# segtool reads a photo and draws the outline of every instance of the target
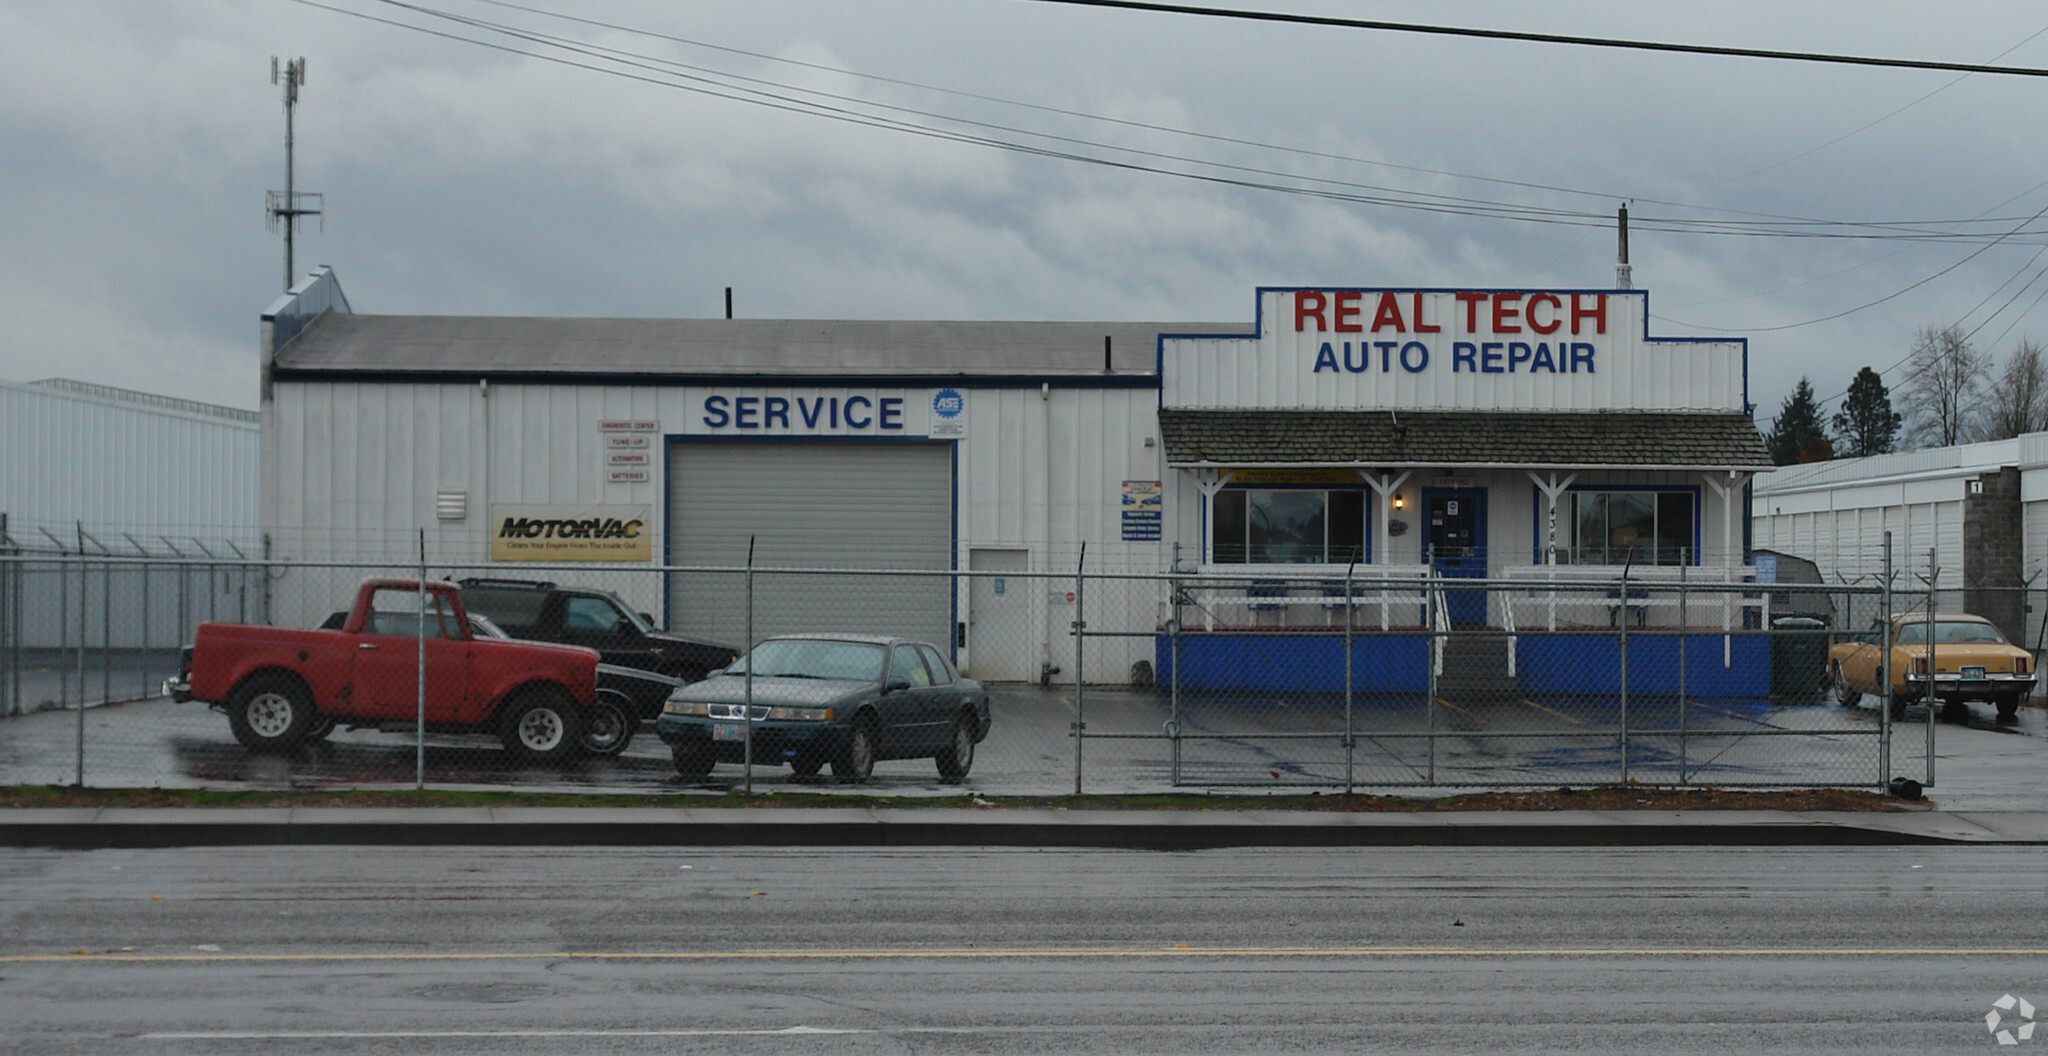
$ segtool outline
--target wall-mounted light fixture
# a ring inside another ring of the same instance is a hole
[[[1399,509],[1405,508],[1405,500],[1400,494],[1395,494],[1392,498],[1392,508]]]

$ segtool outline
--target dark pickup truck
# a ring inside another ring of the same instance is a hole
[[[703,679],[709,671],[723,668],[735,660],[740,651],[732,645],[658,630],[651,618],[635,611],[615,594],[601,589],[559,586],[553,582],[492,578],[470,578],[459,581],[461,599],[467,611],[487,617],[513,638],[575,645],[598,650],[603,666],[599,688],[627,699],[626,711],[635,719],[646,721],[657,717],[674,688]]]
[[[565,758],[579,752],[586,727],[617,711],[599,702],[596,687],[597,652],[570,646],[475,636],[452,583],[426,582],[423,621],[420,583],[407,580],[370,579],[361,584],[355,603],[338,629],[303,630],[225,623],[201,623],[184,656],[180,674],[166,686],[175,700],[206,702],[225,712],[236,740],[253,749],[286,748],[321,740],[337,726],[412,731],[422,718],[430,732],[495,734],[510,752],[533,760]]]

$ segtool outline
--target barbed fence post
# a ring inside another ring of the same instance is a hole
[[[1924,695],[1926,712],[1925,731],[1926,787],[1934,787],[1936,778],[1935,731],[1937,700],[1935,691],[1937,666],[1935,634],[1935,615],[1938,602],[1937,583],[1940,569],[1937,564],[1937,549],[1929,548],[1928,592],[1926,620],[1926,651],[1927,681]]]
[[[89,625],[88,600],[89,586],[87,565],[84,558],[82,523],[77,526],[80,534],[76,562],[78,573],[78,638],[75,651],[75,668],[77,689],[75,743],[76,758],[75,783],[78,788],[84,788],[84,749],[86,730],[86,687],[85,648]]]
[[[743,701],[741,710],[743,745],[743,795],[752,796],[753,759],[753,701],[754,665],[750,660],[746,667],[743,685]],[[745,619],[743,650],[750,656],[753,647],[754,621],[754,568],[756,536],[750,534],[744,583]],[[884,658],[884,684],[888,679],[888,657]]]
[[[416,586],[417,590],[416,657],[416,727],[415,731],[416,771],[415,790],[423,790],[425,773],[424,750],[426,683],[426,648],[425,644],[427,564],[426,560],[425,531],[422,527],[418,532],[419,565]]]
[[[1681,785],[1691,783],[1688,773],[1689,753],[1688,639],[1689,635],[1688,573],[1691,556],[1689,547],[1680,547],[1678,595],[1678,715],[1679,737],[1679,781]]]
[[[1355,756],[1354,713],[1355,680],[1354,671],[1354,633],[1353,578],[1355,571],[1356,553],[1347,565],[1344,586],[1343,604],[1345,617],[1343,646],[1344,650],[1344,665],[1345,721],[1343,743],[1345,756],[1344,771],[1344,793],[1348,796],[1354,792],[1354,768]]]
[[[1623,785],[1627,784],[1630,776],[1629,695],[1629,626],[1631,618],[1629,577],[1633,556],[1632,548],[1621,572],[1619,619],[1620,626],[1619,651],[1619,730],[1620,780]]]
[[[1073,633],[1075,653],[1075,718],[1072,725],[1075,749],[1074,795],[1081,796],[1083,787],[1083,742],[1085,730],[1085,687],[1084,667],[1085,611],[1085,564],[1086,540],[1081,543],[1075,574],[1075,615],[1071,625]]]
[[[1892,702],[1894,695],[1892,662],[1893,642],[1892,607],[1892,591],[1894,578],[1892,533],[1886,530],[1883,535],[1880,607],[1881,647],[1881,691],[1879,695],[1880,750],[1878,787],[1881,792],[1889,788],[1892,770],[1891,751],[1891,724]]]

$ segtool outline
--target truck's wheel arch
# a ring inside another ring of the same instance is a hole
[[[240,676],[222,698],[222,703],[232,700],[248,686],[259,681],[279,681],[291,683],[317,711],[319,702],[304,677],[297,671],[281,666],[258,666]]]
[[[491,704],[489,722],[496,726],[502,724],[509,706],[521,700],[528,694],[539,693],[557,694],[575,711],[580,713],[587,705],[577,700],[575,694],[563,683],[549,678],[537,677],[517,684],[499,695]]]

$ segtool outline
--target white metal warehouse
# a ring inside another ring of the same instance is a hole
[[[1939,571],[1940,605],[1991,617],[2011,639],[2033,645],[2041,642],[2044,606],[2031,597],[2048,584],[2048,432],[2004,440],[1783,467],[1757,488],[1754,503],[1754,545],[1811,559],[1830,582],[1876,582],[1884,567],[1884,536],[1890,532],[1897,590],[1923,592],[1930,564]],[[1918,598],[1901,603],[1920,606]]]
[[[1748,412],[1743,342],[1650,337],[1642,291],[1259,289],[1248,322],[1007,322],[504,318],[354,315],[331,272],[319,271],[264,315],[262,520],[277,559],[415,562],[423,529],[430,563],[603,569],[743,565],[750,536],[758,566],[1071,572],[1084,544],[1090,570],[1342,576],[1347,568],[1499,576],[1604,571],[1743,580],[1748,480],[1770,466]],[[793,594],[772,600],[758,630],[854,621],[953,643],[965,666],[984,679],[1024,679],[1072,662],[1067,588],[939,579],[871,588],[859,612],[819,610]],[[706,576],[639,577],[632,599],[684,630],[739,640],[739,613],[709,600]],[[1236,620],[1327,630],[1324,608],[1307,602],[1239,599]],[[1122,681],[1151,641],[1090,648],[1088,680]],[[1169,615],[1159,604],[1089,612],[1090,627],[1149,632]],[[278,621],[316,620],[334,600],[295,589],[287,576],[272,600]],[[1482,596],[1460,622],[1494,625],[1513,615]]]

